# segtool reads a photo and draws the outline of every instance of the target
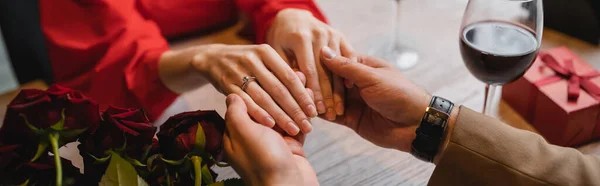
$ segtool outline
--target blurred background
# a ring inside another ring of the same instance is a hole
[[[6,46],[5,46],[3,37],[0,37],[0,94],[4,93],[11,90],[18,88],[18,84],[12,69],[12,67],[9,60],[9,57],[6,51]]]

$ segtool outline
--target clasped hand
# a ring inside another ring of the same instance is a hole
[[[335,123],[349,127],[362,137],[379,146],[409,152],[411,148],[411,144],[415,137],[415,132],[424,110],[428,105],[431,99],[431,95],[402,76],[398,71],[383,60],[367,56],[359,56],[354,60],[339,56],[326,46],[322,51],[324,65],[335,74],[347,80],[345,114],[336,119]],[[250,182],[254,179],[267,179],[268,185],[316,185],[316,176],[304,156],[294,155],[295,149],[302,146],[302,140],[296,140],[291,144],[292,138],[279,134],[272,130],[256,124],[248,118],[248,114],[230,103],[227,114],[226,153],[235,169],[239,172],[242,177]],[[235,100],[238,96],[230,95],[228,101]],[[301,175],[301,179],[289,176],[290,174]],[[236,140],[243,144],[235,146]],[[278,181],[268,180],[277,177]],[[232,143],[229,148],[227,143]],[[255,163],[251,165],[246,162]],[[244,126],[249,128],[239,128]]]

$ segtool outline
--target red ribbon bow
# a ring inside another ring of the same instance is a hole
[[[540,53],[539,56],[542,61],[551,69],[556,73],[556,75],[544,78],[534,83],[535,85],[539,87],[559,81],[563,79],[568,79],[568,100],[573,101],[578,100],[580,93],[580,89],[582,89],[591,95],[594,99],[600,100],[600,87],[592,82],[591,79],[595,77],[600,76],[600,72],[596,71],[583,75],[579,75],[575,70],[572,59],[568,59],[564,61],[564,66],[561,66],[553,56],[546,53]]]

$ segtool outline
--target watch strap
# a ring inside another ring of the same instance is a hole
[[[419,126],[416,131],[416,136],[412,144],[412,149],[411,153],[416,157],[424,161],[432,162],[439,149],[440,144],[443,142],[444,133],[446,129],[450,113],[455,105],[448,100],[434,95],[429,106],[426,110]]]

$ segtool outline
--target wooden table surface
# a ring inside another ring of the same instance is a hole
[[[402,29],[399,35],[403,44],[416,50],[419,54],[420,60],[417,66],[403,72],[404,75],[433,94],[442,96],[476,110],[481,110],[484,94],[484,84],[475,79],[465,67],[461,59],[458,47],[458,34],[462,16],[467,0],[405,0],[401,2],[402,10],[399,23]],[[309,134],[305,146],[308,158],[317,172],[320,183],[326,185],[425,185],[434,169],[434,165],[422,162],[405,153],[377,147],[362,139],[351,130],[320,119],[313,119],[315,130]],[[389,36],[394,14],[392,0],[346,0],[342,1],[328,0],[317,0],[329,18],[332,25],[342,31],[352,43],[358,52],[365,53],[378,42]],[[156,123],[161,123],[169,116],[186,110],[213,109],[224,115],[225,111],[225,97],[219,93],[210,85],[206,85],[196,90],[183,94]],[[543,49],[561,46],[567,46],[596,68],[600,70],[600,47],[591,45],[551,30],[546,29],[543,38]],[[248,44],[248,42],[237,37],[236,33],[241,26],[237,25],[221,32],[195,39],[191,39],[173,44],[172,48],[178,48],[207,43]],[[534,130],[508,106],[499,100],[499,92],[494,115],[509,124],[523,129]],[[578,148],[583,153],[600,155],[600,141]],[[67,154],[77,148],[72,144],[60,149],[77,165],[81,165],[81,161],[76,153]],[[4,105],[17,94],[13,92],[0,96],[0,118],[4,113]],[[219,179],[235,176],[231,168],[219,169]],[[44,88],[43,83],[35,82],[24,87]]]

